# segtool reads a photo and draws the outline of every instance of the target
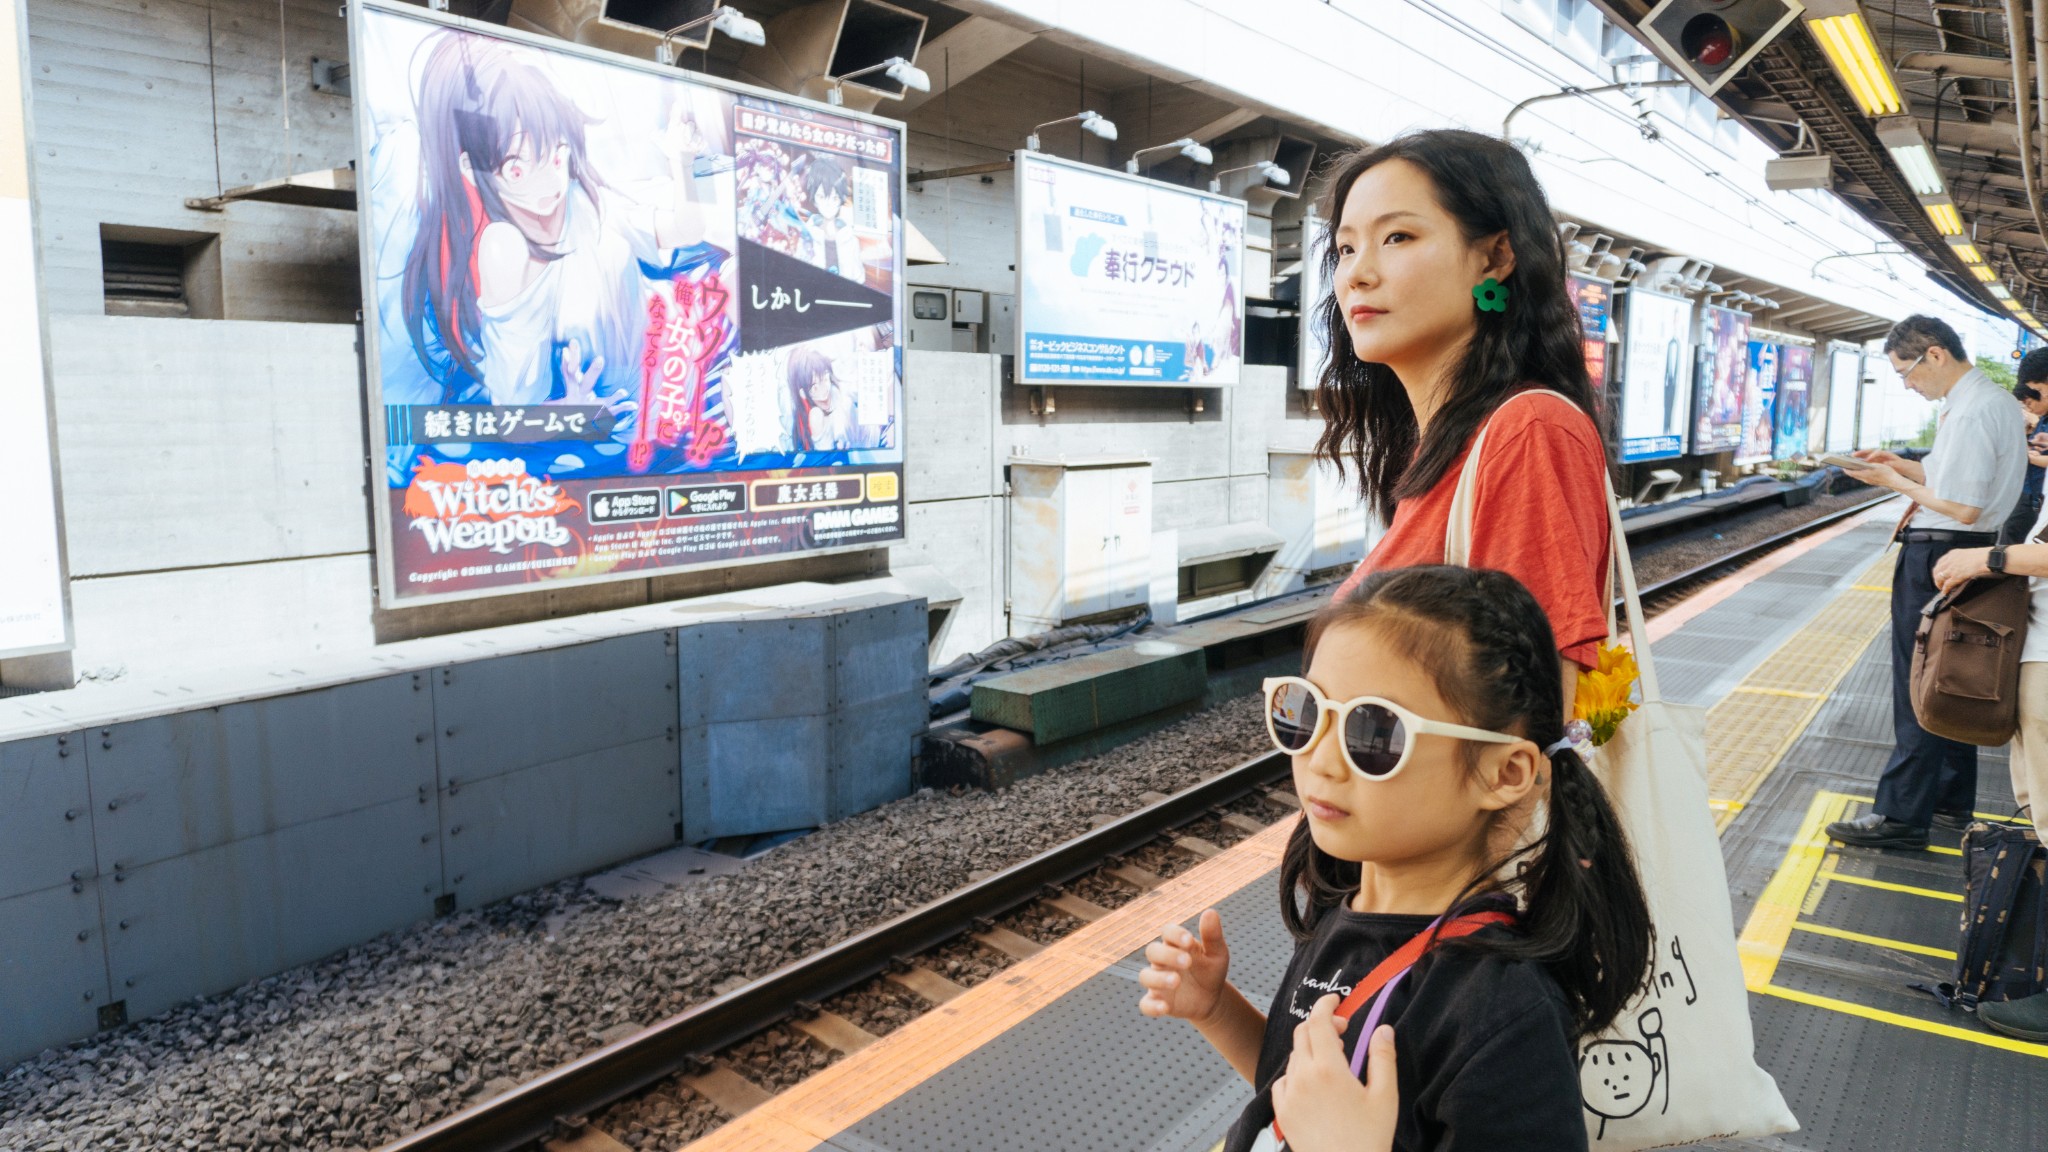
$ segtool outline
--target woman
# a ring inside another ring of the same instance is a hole
[[[1334,293],[1319,306],[1330,356],[1319,383],[1318,402],[1327,419],[1317,450],[1341,471],[1355,465],[1369,511],[1392,523],[1338,597],[1372,571],[1443,562],[1452,501],[1471,443],[1482,427],[1487,432],[1479,463],[1468,566],[1506,571],[1531,590],[1549,619],[1562,660],[1567,702],[1579,667],[1594,668],[1606,633],[1609,547],[1605,454],[1555,226],[1545,195],[1523,156],[1505,141],[1461,130],[1417,132],[1337,161],[1328,185],[1325,266]]]

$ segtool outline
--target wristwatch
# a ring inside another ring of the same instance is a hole
[[[1993,546],[1988,553],[1986,563],[1990,573],[2004,575],[2006,563],[2006,548],[2002,546]]]

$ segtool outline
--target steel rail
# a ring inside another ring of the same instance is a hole
[[[702,1003],[380,1148],[380,1152],[509,1152],[576,1127],[581,1120],[606,1105],[705,1060],[714,1053],[794,1014],[800,1005],[816,1003],[862,983],[894,965],[974,929],[978,921],[1005,913],[1038,898],[1048,886],[1065,883],[1287,773],[1290,758],[1278,751],[1249,760],[1167,798],[780,969],[745,986]]]
[[[1638,594],[1645,600],[1670,591],[1719,569],[1744,563],[1804,536],[1817,532],[1898,497],[1895,493],[1889,493],[1858,504],[1827,514],[1750,544],[1652,584],[1642,585]]]

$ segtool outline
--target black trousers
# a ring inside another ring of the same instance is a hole
[[[1998,544],[2011,545],[2025,542],[2028,538],[2041,507],[2043,498],[2041,494],[2023,495],[1999,531]]]
[[[1930,734],[1917,721],[1910,698],[1910,670],[1920,612],[1937,592],[1931,573],[1941,556],[1959,545],[1946,541],[1906,541],[1895,564],[1892,598],[1892,647],[1894,751],[1884,769],[1876,793],[1874,810],[1890,818],[1922,829],[1930,826],[1935,812],[1967,812],[1975,809],[1977,774],[1977,747]]]

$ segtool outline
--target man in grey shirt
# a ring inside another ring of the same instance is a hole
[[[2026,468],[2025,415],[2013,396],[1972,365],[1955,330],[1939,319],[1915,314],[1895,324],[1886,338],[1883,349],[1907,386],[1930,400],[1944,401],[1931,451],[1918,463],[1878,449],[1856,452],[1872,466],[1851,471],[1853,478],[1903,492],[1916,506],[1905,523],[1892,586],[1892,659],[1895,748],[1883,772],[1872,811],[1859,818],[1831,823],[1825,831],[1836,842],[1870,847],[1925,849],[1932,822],[1959,829],[1967,824],[1975,807],[1977,748],[1927,733],[1917,721],[1910,698],[1910,669],[1920,611],[1938,592],[1931,573],[1937,561],[1953,548],[1990,546],[2020,497]]]

